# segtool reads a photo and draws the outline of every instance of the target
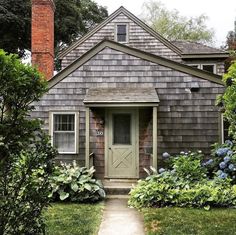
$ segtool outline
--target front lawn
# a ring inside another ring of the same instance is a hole
[[[104,205],[103,203],[91,204],[66,203],[53,203],[52,206],[48,208],[44,215],[45,220],[47,228],[46,229],[46,234],[49,235],[67,235],[65,234],[72,235],[93,235],[97,234],[102,217],[102,213]]]
[[[148,235],[223,235],[232,235],[236,234],[236,209],[211,209],[210,211],[206,211],[202,209],[180,208],[148,208],[142,210],[144,217],[146,233]]]

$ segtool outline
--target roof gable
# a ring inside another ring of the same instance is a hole
[[[49,87],[50,89],[74,71],[80,67],[105,48],[107,47],[142,59],[154,63],[171,68],[172,69],[204,79],[219,84],[224,85],[223,81],[221,80],[221,76],[214,74],[201,70],[182,64],[173,61],[165,58],[135,49],[116,42],[107,40],[104,40],[98,44],[82,56],[76,60],[70,65],[53,77],[49,82]]]
[[[59,55],[59,59],[61,59],[64,57],[84,42],[101,29],[114,19],[121,14],[123,14],[134,22],[146,31],[151,35],[162,43],[168,48],[174,52],[179,55],[181,54],[181,50],[169,41],[163,37],[151,28],[138,18],[122,6],[113,13],[106,19],[101,23],[99,24],[94,28],[82,37],[67,48]]]

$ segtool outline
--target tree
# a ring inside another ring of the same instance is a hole
[[[181,16],[177,10],[170,10],[166,9],[164,5],[160,2],[151,0],[147,2],[143,5],[144,12],[142,17],[145,22],[152,28],[164,37],[171,41],[178,40],[187,40],[199,42],[204,43],[211,43],[213,39],[214,33],[212,29],[208,29],[206,25],[207,16],[203,14],[197,17],[192,17],[188,18],[188,17]]]
[[[223,95],[219,96],[217,99],[217,105],[221,107],[224,112],[223,113],[224,118],[229,124],[229,134],[235,141],[236,139],[236,61],[234,61],[234,63],[229,67],[228,71],[223,77],[223,81],[225,82],[226,88],[226,89]]]
[[[91,0],[54,0],[56,6],[55,17],[55,48],[56,54],[67,45],[71,43],[76,39],[84,34],[94,25],[101,22],[108,14],[106,8],[99,6]],[[25,53],[25,49],[30,50],[31,44],[31,0],[0,0],[0,48],[1,48],[10,53],[17,53],[21,58]]]
[[[228,51],[230,55],[229,57],[225,62],[225,64],[226,72],[227,70],[230,66],[233,60],[234,61],[236,58],[236,19],[234,23],[235,26],[234,31],[229,31],[227,35],[225,47],[224,45],[223,48],[224,49]]]
[[[38,71],[30,66],[22,64],[16,55],[11,54],[7,55],[3,50],[0,50],[0,234],[5,235],[10,234],[14,235],[19,234],[41,234],[44,230],[44,224],[41,216],[43,208],[49,204],[49,200],[48,196],[50,192],[49,177],[53,169],[53,164],[52,159],[56,156],[56,151],[50,145],[48,136],[41,129],[40,120],[29,119],[29,112],[33,109],[32,102],[38,101],[47,89],[46,86],[47,82],[42,79]]]

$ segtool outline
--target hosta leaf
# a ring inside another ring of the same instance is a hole
[[[60,190],[59,193],[60,197],[59,195],[60,199],[61,201],[62,199],[62,201],[69,197],[69,193],[67,193],[62,190]]]
[[[71,185],[71,189],[75,192],[77,192],[79,188],[78,184],[76,182],[72,182]]]
[[[84,188],[88,190],[89,191],[93,190],[92,189],[91,185],[86,183],[85,185],[84,183]]]

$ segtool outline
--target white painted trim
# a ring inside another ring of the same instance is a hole
[[[79,142],[78,144],[79,138],[79,112],[65,111],[50,111],[49,114],[49,134],[51,138],[51,144],[53,147],[53,132],[54,134],[53,125],[54,127],[53,122],[54,118],[52,117],[56,114],[71,114],[75,115],[75,119],[74,117],[75,123],[75,131],[74,129],[75,135],[75,148],[73,152],[60,152],[58,151],[59,154],[77,154],[79,151]]]

